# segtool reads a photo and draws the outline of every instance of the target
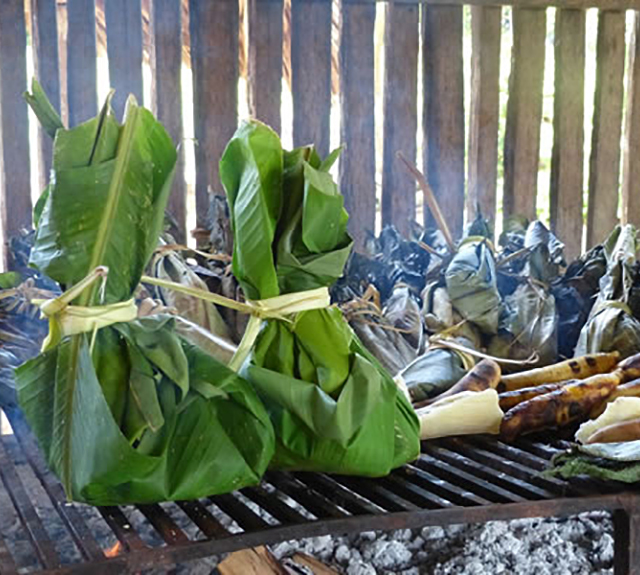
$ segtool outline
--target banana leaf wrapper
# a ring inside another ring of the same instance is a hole
[[[461,246],[449,265],[445,273],[446,287],[453,306],[463,318],[475,324],[483,332],[489,334],[497,333],[501,300],[498,290],[494,256],[485,239],[477,240],[469,237]]]
[[[412,401],[417,402],[435,397],[446,391],[461,379],[475,364],[475,359],[470,355],[460,351],[444,347],[432,346],[396,375],[401,378],[407,387]],[[464,336],[453,337],[453,342],[468,348],[475,349],[474,341]]]
[[[276,451],[272,464],[275,468],[317,471],[366,476],[381,476],[419,455],[419,424],[413,409],[388,374],[360,343],[337,307],[297,313],[285,319],[266,319],[240,372],[255,386],[267,407],[276,432]],[[240,127],[228,145],[220,164],[220,174],[229,201],[234,237],[233,269],[248,299],[257,300],[329,286],[341,275],[352,244],[346,230],[348,217],[343,206],[343,199],[328,171],[337,157],[336,151],[323,162],[311,146],[283,152],[278,136],[271,129],[256,121],[249,121]]]
[[[527,282],[522,284],[510,295],[504,298],[498,334],[492,338],[488,347],[488,353],[497,357],[518,360],[525,360],[536,354],[540,365],[547,365],[557,360],[557,328],[558,318],[555,298],[545,287]]]
[[[179,320],[176,325],[177,330],[183,338],[203,348],[211,355],[225,364],[229,362],[235,349],[228,326],[215,305],[202,299],[189,296],[175,290],[157,287],[156,292],[166,306],[174,308],[185,321]],[[188,287],[209,291],[206,284],[189,266],[181,255],[174,251],[161,251],[153,257],[151,268],[151,274],[160,279],[179,283]]]
[[[640,322],[635,318],[629,305],[630,296],[633,285],[633,267],[637,246],[635,226],[629,225],[619,226],[612,232],[603,245],[607,264],[607,271],[599,281],[600,291],[586,324],[582,328],[574,353],[575,357],[592,353],[618,350],[623,358],[640,352]]]
[[[172,316],[159,315],[104,327],[95,333],[81,333],[52,340],[45,352],[22,365],[16,373],[19,402],[51,469],[60,477],[69,499],[97,505],[109,505],[195,498],[225,492],[259,481],[271,458],[274,446],[273,429],[265,410],[250,384],[205,352],[182,339],[176,332]],[[70,130],[55,125],[53,177],[41,209],[31,263],[68,289],[84,278],[99,264],[110,270],[103,289],[87,289],[73,302],[81,306],[129,301],[159,239],[177,154],[167,133],[151,114],[129,99],[123,126],[115,120],[108,100],[99,117]],[[47,103],[34,97],[39,118]]]

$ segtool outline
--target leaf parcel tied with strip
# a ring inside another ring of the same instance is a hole
[[[52,180],[39,222],[31,263],[61,284],[75,305],[56,313],[63,299],[46,302],[41,309],[50,316],[51,334],[42,354],[17,369],[18,399],[52,470],[61,478],[69,499],[100,505],[140,503],[194,498],[229,491],[258,482],[271,458],[274,447],[273,429],[266,411],[249,383],[198,347],[184,340],[175,330],[173,316],[163,314],[136,320],[132,296],[159,238],[177,154],[165,129],[130,97],[123,126],[116,121],[108,100],[99,116],[68,131],[60,127],[55,132]],[[116,310],[129,315],[133,304],[133,317],[95,331],[74,324],[78,317]],[[81,288],[96,266],[109,270],[102,290],[97,283]],[[34,107],[44,105],[36,96]]]
[[[327,307],[288,314],[284,318],[262,320],[254,315],[247,330],[257,323],[259,332],[239,371],[255,386],[268,409],[276,432],[276,452],[272,465],[277,468],[318,471],[369,476],[381,476],[419,455],[419,425],[413,409],[388,374],[363,347],[337,307]],[[341,274],[352,244],[346,229],[348,216],[343,206],[343,198],[328,172],[339,151],[322,161],[312,146],[285,152],[276,133],[258,121],[243,123],[230,141],[220,163],[221,179],[228,195],[234,235],[233,270],[248,299],[261,301],[273,298],[285,305],[304,297],[307,291],[329,287]]]

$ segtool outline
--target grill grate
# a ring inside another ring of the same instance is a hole
[[[94,508],[65,502],[62,487],[47,468],[24,421],[17,412],[9,412],[8,416],[14,433],[0,436],[0,574],[11,575],[38,569],[46,573],[73,573],[90,568],[91,573],[115,573],[177,563],[236,549],[295,538],[369,530],[406,528],[522,517],[563,515],[596,509],[630,508],[637,496],[628,486],[583,478],[567,481],[540,476],[552,456],[567,445],[558,439],[545,443],[524,439],[512,446],[486,437],[454,438],[425,442],[419,459],[381,479],[329,476],[324,474],[268,472],[262,485],[207,499],[171,504]],[[73,548],[73,553],[63,551],[64,545]],[[60,531],[51,533],[54,522]]]

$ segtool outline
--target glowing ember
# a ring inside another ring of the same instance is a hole
[[[122,549],[122,545],[120,541],[117,541],[111,548],[104,550],[104,554],[107,558],[111,558],[115,557],[119,555]]]

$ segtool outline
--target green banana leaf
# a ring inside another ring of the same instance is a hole
[[[629,302],[634,280],[632,267],[634,263],[637,247],[636,230],[634,226],[629,224],[615,228],[603,245],[607,264],[607,271],[600,280],[600,291],[586,323],[582,328],[574,353],[575,357],[590,353],[605,352],[618,350],[624,358],[640,352],[640,322],[633,315]]]
[[[333,307],[297,313],[286,320],[270,319],[265,321],[250,353],[240,371],[255,387],[267,407],[276,432],[276,450],[272,465],[277,468],[372,476],[386,475],[391,469],[419,456],[418,421],[412,408],[389,375],[363,347],[338,309]],[[311,146],[283,152],[278,136],[269,127],[251,120],[241,126],[229,143],[220,163],[220,174],[229,201],[234,237],[233,270],[248,299],[262,299],[328,286],[341,276],[352,242],[346,231],[348,216],[343,206],[344,200],[328,172],[339,151],[322,161]]]
[[[203,348],[221,362],[228,364],[235,350],[228,327],[215,305],[201,299],[192,297],[179,292],[161,287],[157,287],[156,292],[165,305],[176,310],[181,318],[176,324],[176,328],[181,335],[190,342]],[[171,250],[160,250],[154,255],[150,268],[150,274],[160,279],[179,283],[188,287],[209,291],[207,285],[188,265],[181,255]]]
[[[273,429],[267,413],[250,384],[202,350],[186,342],[176,333],[173,316],[157,315],[64,338],[36,358],[22,365],[16,373],[19,402],[51,469],[60,477],[69,499],[99,505],[140,503],[193,498],[230,491],[259,481],[272,456],[274,447]],[[85,290],[74,303],[86,306],[127,301],[132,295],[159,239],[177,155],[168,134],[149,112],[129,98],[123,126],[115,120],[108,100],[98,117],[70,130],[58,129],[55,134],[53,167],[54,173],[38,227],[31,263],[67,289],[84,278],[98,265],[110,268],[105,286]]]
[[[446,270],[445,277],[448,293],[453,306],[463,318],[477,325],[484,333],[493,334],[497,332],[501,299],[498,291],[495,264],[495,258],[490,247],[485,239],[468,238],[462,244]]]

